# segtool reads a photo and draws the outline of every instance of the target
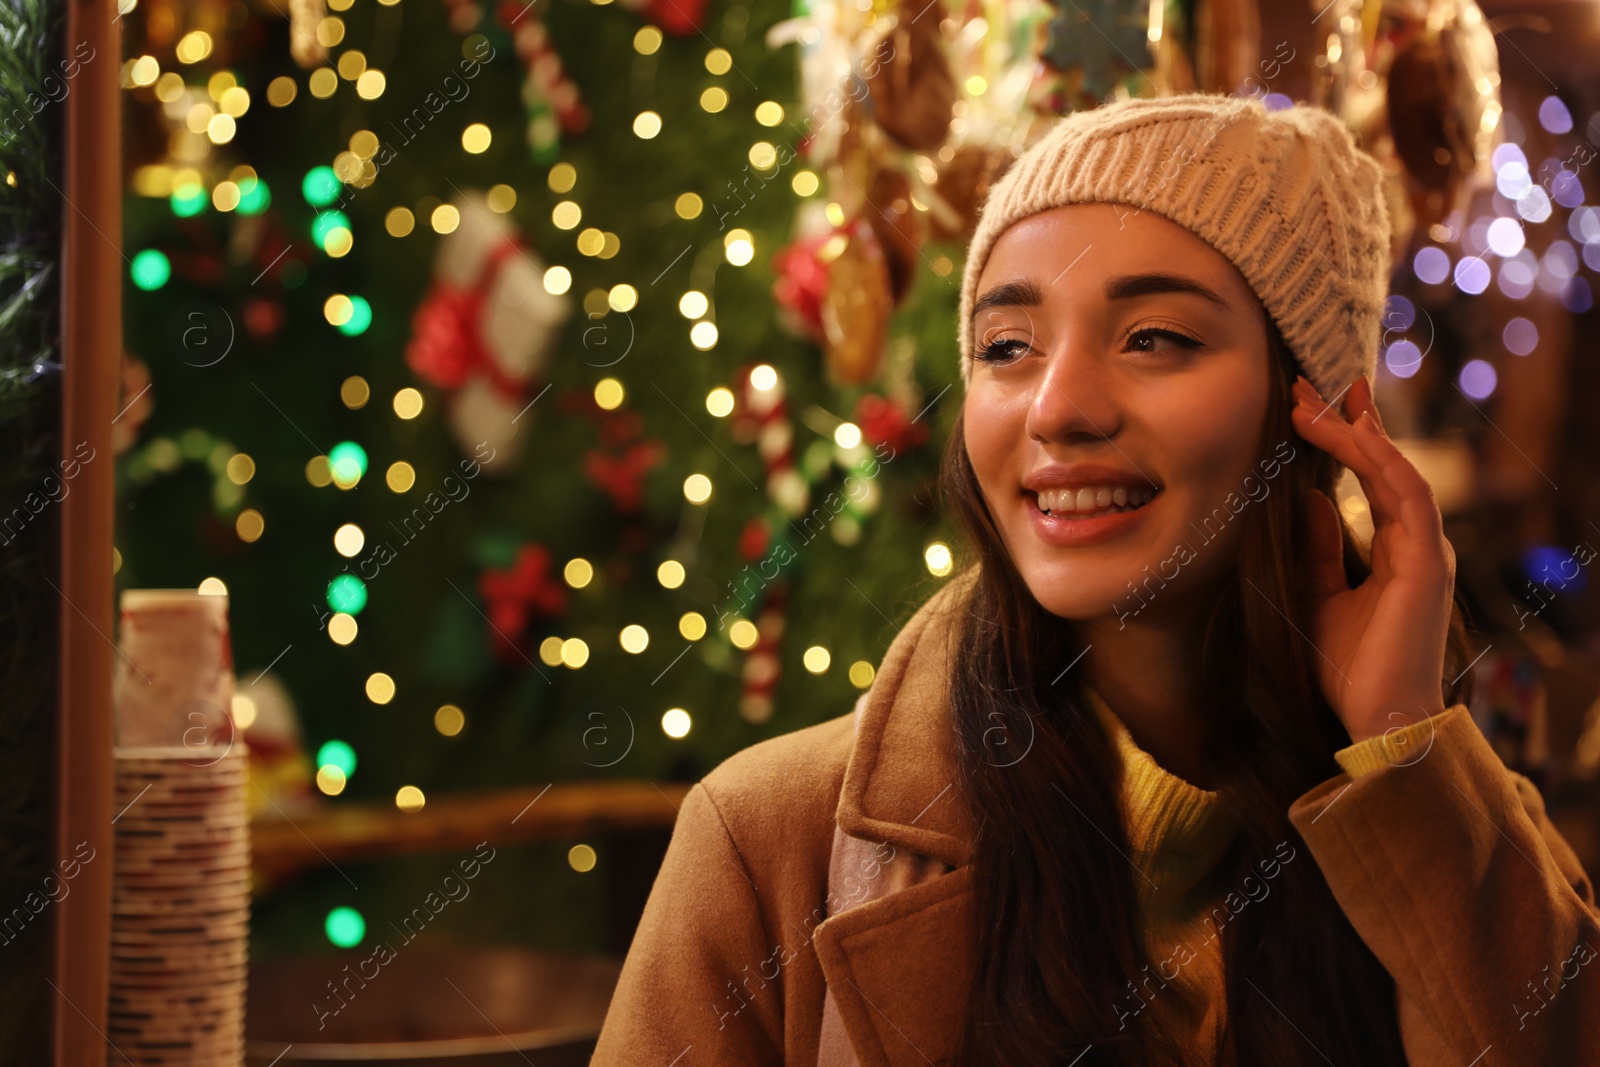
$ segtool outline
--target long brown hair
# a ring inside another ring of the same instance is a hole
[[[1085,648],[1069,622],[1046,611],[1031,594],[1007,553],[981,495],[958,420],[942,460],[940,491],[969,548],[971,588],[951,669],[951,704],[967,798],[976,828],[974,867],[977,962],[957,1067],[1181,1063],[1181,1042],[1145,1011],[1125,1026],[1116,1006],[1152,961],[1145,958],[1118,793],[1116,755],[1068,667]],[[1404,1065],[1392,978],[1352,928],[1286,813],[1299,796],[1338,771],[1332,754],[1352,740],[1319,690],[1311,633],[1304,500],[1313,488],[1332,496],[1341,465],[1296,435],[1289,420],[1296,363],[1269,317],[1272,387],[1260,445],[1261,457],[1289,442],[1296,450],[1267,496],[1243,515],[1236,567],[1209,615],[1202,645],[1201,711],[1211,725],[1205,756],[1223,800],[1242,826],[1239,840],[1224,860],[1235,886],[1288,842],[1304,859],[1282,864],[1270,903],[1244,909],[1222,927],[1228,1024],[1226,1063]],[[1468,640],[1459,597],[1452,611],[1445,673],[1458,679],[1440,692],[1449,705],[1465,699]],[[1367,557],[1342,519],[1345,572],[1353,587],[1371,573]]]

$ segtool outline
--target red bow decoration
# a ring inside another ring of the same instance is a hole
[[[664,458],[667,450],[657,438],[637,442],[623,450],[620,455],[608,455],[597,450],[588,450],[585,460],[585,472],[589,479],[611,497],[617,510],[624,513],[638,511],[642,504],[644,474]]]
[[[896,453],[921,444],[928,437],[928,427],[923,423],[910,421],[905,412],[897,405],[880,395],[870,393],[862,395],[857,403],[855,421],[861,427],[864,439],[870,444],[889,443]]]
[[[520,548],[511,566],[503,569],[487,568],[479,575],[478,588],[487,608],[486,614],[491,624],[491,641],[494,653],[505,660],[520,655],[518,647],[533,616],[556,617],[565,613],[567,606],[567,588],[553,572],[551,555],[543,545],[529,542]]]
[[[513,399],[521,399],[524,384],[506,375],[485,344],[483,332],[483,306],[492,280],[507,257],[522,251],[520,242],[508,240],[490,253],[475,284],[465,289],[434,280],[424,301],[417,308],[413,317],[413,336],[406,349],[406,363],[419,378],[443,389],[459,389],[476,374],[486,376],[497,391]]]

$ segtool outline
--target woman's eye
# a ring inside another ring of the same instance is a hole
[[[1184,334],[1172,330],[1157,328],[1146,328],[1135,331],[1128,336],[1127,345],[1128,350],[1143,352],[1154,352],[1173,349],[1184,350],[1192,350],[1201,346],[1201,342]]]
[[[980,361],[988,363],[1003,363],[1026,350],[1026,343],[1017,339],[1002,339],[989,342],[981,346],[978,350],[976,358]]]

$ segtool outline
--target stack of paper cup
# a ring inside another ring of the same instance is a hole
[[[141,590],[124,593],[117,692],[118,746],[115,750],[114,856],[110,999],[107,1037],[118,1052],[110,1062],[235,1067],[243,1063],[251,861],[246,796],[248,759],[243,740],[235,737],[230,716],[233,681],[225,599],[186,591]]]
[[[238,1065],[243,1053],[251,861],[245,798],[247,758],[239,745],[208,764],[192,756],[177,758],[163,749],[118,749],[116,755],[116,801],[109,1039],[136,1063]]]

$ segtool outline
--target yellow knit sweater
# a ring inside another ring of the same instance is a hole
[[[1219,864],[1238,836],[1238,821],[1222,807],[1219,793],[1199,788],[1167,771],[1134,742],[1125,725],[1093,690],[1086,690],[1122,761],[1124,819],[1138,900],[1143,945],[1149,964],[1121,991],[1114,1004],[1123,1028],[1135,1031],[1150,1015],[1159,1015],[1188,1051],[1190,1064],[1216,1064],[1227,1022],[1221,933],[1231,919],[1268,898],[1275,888],[1273,881],[1287,862],[1311,862],[1297,842],[1285,841],[1270,855],[1256,858],[1252,872],[1237,883]],[[1352,779],[1407,758],[1426,746],[1433,724],[1424,722],[1352,745],[1333,754]]]

